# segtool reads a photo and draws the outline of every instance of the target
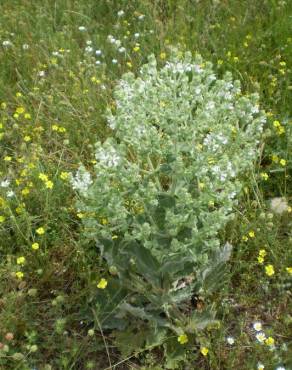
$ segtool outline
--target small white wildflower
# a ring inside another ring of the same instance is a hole
[[[6,179],[0,182],[0,187],[5,188],[7,188],[10,184],[10,180]]]
[[[22,47],[23,50],[25,50],[29,49],[29,45],[27,44],[23,44]]]
[[[282,366],[278,366],[275,370],[286,370],[286,368]]]
[[[86,27],[82,26],[81,26],[77,29],[82,32],[83,32],[87,30]]]
[[[85,49],[85,52],[90,53],[93,51],[93,47],[89,46],[88,45]]]
[[[139,38],[140,36],[140,34],[139,33],[135,33],[134,36],[135,38]]]
[[[117,41],[116,40],[112,35],[108,35],[107,40],[112,44],[113,44]]]
[[[96,151],[95,156],[95,157],[100,163],[106,167],[116,167],[120,162],[121,158],[113,147],[110,147],[106,149],[102,148],[100,148]]]
[[[41,70],[43,71],[39,71],[38,74],[39,77],[45,77],[45,71]]]
[[[96,60],[95,63],[98,67],[101,63],[99,60]]]
[[[72,176],[71,174],[71,182],[73,189],[79,191],[84,194],[86,194],[87,191],[89,186],[92,184],[92,181],[90,173],[86,171],[84,167],[82,165],[78,170],[75,176]]]
[[[139,20],[143,20],[145,17],[145,15],[143,14],[139,15],[138,18]]]
[[[257,370],[264,370],[265,366],[262,364],[264,363],[258,362],[257,366]]]
[[[15,194],[12,190],[8,190],[10,191],[7,191],[6,196],[9,198],[13,197]]]
[[[256,338],[260,343],[264,343],[264,342],[266,338],[266,336],[264,332],[260,332],[256,334]]]
[[[288,204],[286,199],[283,197],[275,197],[277,198],[273,198],[271,201],[270,207],[273,212],[277,214],[281,214],[288,210]]]
[[[119,48],[121,46],[121,42],[118,38],[117,41],[116,39],[114,43],[117,48]]]
[[[112,63],[115,64],[119,63],[118,62],[117,59],[112,59]]]
[[[86,43],[86,45],[92,45],[92,41],[91,40],[87,40]]]
[[[262,330],[262,326],[261,322],[257,321],[258,322],[254,322],[253,325],[254,330],[257,330],[255,331],[260,332]]]
[[[229,336],[226,338],[226,340],[229,345],[233,345],[235,343],[235,339],[233,337]]]
[[[122,17],[125,13],[123,10],[119,10],[121,11],[118,11],[117,15],[119,16],[117,17]]]
[[[12,42],[8,40],[6,40],[2,42],[3,47],[8,47],[12,46]]]
[[[123,53],[127,50],[126,49],[125,47],[121,47],[117,50],[121,53]]]
[[[99,56],[102,54],[101,49],[100,51],[99,49],[95,51],[95,53],[98,57]]]

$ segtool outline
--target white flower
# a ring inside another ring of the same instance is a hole
[[[89,46],[88,45],[85,49],[85,52],[90,53],[93,51],[93,47]]]
[[[90,173],[86,171],[84,167],[82,165],[78,170],[75,176],[72,176],[71,174],[71,182],[73,189],[79,191],[84,194],[86,194],[87,191],[89,186],[92,184],[92,181]]]
[[[102,54],[101,50],[96,50],[95,53],[98,57],[99,56]]]
[[[279,366],[274,370],[286,370],[283,366]]]
[[[4,40],[6,41],[3,41],[2,45],[5,47],[9,47],[12,46],[12,42],[8,40]]]
[[[108,35],[107,40],[112,44],[113,44],[117,41],[116,40],[112,35]]]
[[[91,40],[87,40],[86,43],[86,45],[92,45],[92,41]]]
[[[98,60],[97,59],[95,63],[97,66],[101,64],[102,63]]]
[[[139,20],[143,20],[145,17],[145,15],[143,14],[139,15],[138,18]]]
[[[9,190],[6,194],[7,197],[10,198],[14,196],[16,194],[11,190]]]
[[[135,38],[139,38],[140,36],[140,34],[139,33],[135,33],[134,36]]]
[[[106,167],[116,167],[120,162],[120,156],[118,155],[116,151],[113,147],[111,147],[104,149],[105,148],[100,148],[96,151],[95,156],[95,157],[100,163]]]
[[[117,41],[116,39],[114,43],[117,48],[119,48],[121,46],[121,42],[118,38]]]
[[[10,184],[10,180],[7,179],[0,182],[0,187],[5,188],[7,188]]]
[[[273,212],[278,214],[282,214],[283,212],[287,211],[288,207],[288,204],[286,199],[282,197],[275,197],[277,198],[273,198],[271,201],[270,207]]]
[[[265,366],[260,362],[258,362],[257,366],[257,370],[264,370]]]
[[[22,47],[23,50],[25,50],[29,49],[29,45],[27,44],[23,44]]]
[[[121,11],[118,11],[117,15],[119,16],[117,17],[122,17],[125,13],[123,10],[119,10]]]
[[[118,62],[117,59],[112,59],[112,63],[115,64],[119,63]]]
[[[39,71],[38,74],[39,77],[45,77],[45,71],[41,70],[43,71]]]
[[[264,343],[264,342],[266,338],[266,336],[264,332],[260,332],[256,334],[256,338],[260,343]]]
[[[258,333],[259,332],[262,330],[262,326],[261,322],[257,322],[259,321],[253,323],[253,325],[254,331],[255,329]]]
[[[230,336],[226,338],[226,340],[229,345],[233,345],[235,343],[235,339],[232,337]]]
[[[126,49],[125,47],[121,47],[117,50],[121,53],[123,53],[127,50]]]
[[[87,30],[86,27],[82,26],[81,26],[77,29],[82,32],[83,32]]]

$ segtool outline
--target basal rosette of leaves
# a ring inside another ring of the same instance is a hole
[[[137,78],[132,72],[125,74],[114,90],[115,110],[107,112],[108,122],[113,131],[113,136],[103,143],[97,142],[95,174],[91,177],[82,166],[76,177],[72,179],[73,187],[81,193],[77,208],[84,214],[83,222],[86,236],[95,240],[113,275],[108,288],[100,300],[101,320],[105,327],[126,328],[131,322],[124,319],[133,316],[156,327],[170,328],[178,333],[183,332],[193,333],[197,330],[205,327],[214,317],[212,309],[207,308],[205,313],[188,309],[192,294],[207,296],[220,286],[224,263],[230,255],[230,244],[220,248],[218,233],[232,217],[232,211],[241,190],[241,177],[252,169],[257,158],[259,142],[265,119],[258,106],[258,95],[242,96],[239,81],[233,81],[231,74],[227,72],[223,79],[217,79],[210,64],[197,55],[193,60],[190,52],[182,56],[175,54],[160,70],[153,55],[141,69]]]

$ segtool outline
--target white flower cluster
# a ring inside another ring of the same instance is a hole
[[[171,255],[188,255],[193,261],[205,263],[208,251],[220,245],[217,234],[232,216],[232,210],[241,189],[241,176],[251,169],[257,156],[258,145],[265,120],[264,115],[258,108],[258,96],[254,94],[247,96],[242,95],[239,81],[233,81],[231,74],[227,73],[223,79],[217,79],[212,69],[211,63],[205,62],[198,55],[193,60],[190,52],[181,57],[177,54],[159,70],[155,58],[150,56],[148,64],[142,66],[138,78],[131,73],[125,74],[117,86],[114,93],[116,108],[115,113],[108,111],[107,117],[109,126],[114,132],[114,138],[109,139],[102,144],[98,142],[96,152],[96,177],[83,201],[84,209],[93,211],[109,220],[107,226],[94,223],[96,236],[101,236],[112,239],[113,233],[122,234],[128,240],[138,240],[158,258],[162,260]],[[94,220],[83,219],[92,227]],[[111,37],[110,42],[117,42]]]
[[[92,183],[92,181],[90,173],[86,171],[84,167],[82,165],[78,170],[75,176],[71,176],[71,182],[73,189],[81,193],[81,194],[86,195],[89,187]]]

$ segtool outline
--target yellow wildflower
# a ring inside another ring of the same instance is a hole
[[[163,60],[166,58],[166,53],[165,52],[161,52],[160,55],[160,59]]]
[[[260,174],[261,178],[265,181],[267,181],[269,177],[269,175],[265,172],[264,172]]]
[[[291,276],[292,273],[292,267],[287,267],[286,270]]]
[[[49,180],[45,182],[45,184],[46,188],[51,189],[52,189],[54,185],[52,181]]]
[[[38,177],[40,179],[45,182],[46,181],[48,181],[48,176],[43,173],[40,173]]]
[[[0,223],[3,223],[5,221],[5,217],[1,215],[0,218]]]
[[[19,114],[23,114],[25,112],[25,108],[23,107],[19,107],[16,109],[16,113]]]
[[[43,235],[45,233],[45,229],[42,227],[38,227],[40,228],[36,229],[36,233],[39,235]]]
[[[264,260],[264,257],[258,256],[258,258],[257,259],[259,264],[263,264]]]
[[[106,279],[102,278],[97,285],[97,288],[101,289],[105,289],[108,283]]]
[[[15,275],[18,279],[22,279],[24,277],[24,273],[20,271],[17,271],[15,274]]]
[[[26,188],[23,188],[21,192],[23,196],[25,196],[29,194],[30,192],[29,188],[25,187]]]
[[[273,346],[275,342],[274,338],[270,337],[268,337],[265,341],[266,345],[271,346]]]
[[[269,264],[270,265],[265,266],[265,271],[266,275],[271,276],[275,274],[275,271],[273,265]]]
[[[23,265],[24,264],[26,259],[25,258],[24,256],[20,256],[22,257],[18,257],[16,262],[17,262],[18,265]]]
[[[102,225],[107,225],[109,223],[107,218],[102,218],[101,221]]]
[[[252,229],[248,234],[250,238],[254,238],[255,237],[255,233]]]
[[[67,180],[69,176],[69,173],[67,172],[61,172],[60,177],[62,180]]]
[[[278,120],[274,120],[276,121],[273,121],[273,126],[276,128],[280,127],[281,125],[279,121]]]
[[[33,250],[38,250],[39,248],[39,243],[36,242],[31,245],[31,246]]]
[[[183,334],[179,335],[177,339],[180,344],[182,344],[182,345],[187,343],[188,342],[188,338],[186,334]]]
[[[260,249],[259,254],[259,256],[264,257],[268,254],[267,253],[265,249]]]
[[[209,349],[205,347],[202,347],[200,350],[200,351],[203,356],[207,356],[207,355],[209,351]]]
[[[280,162],[281,166],[286,166],[286,162],[287,163],[285,159],[281,159]]]

